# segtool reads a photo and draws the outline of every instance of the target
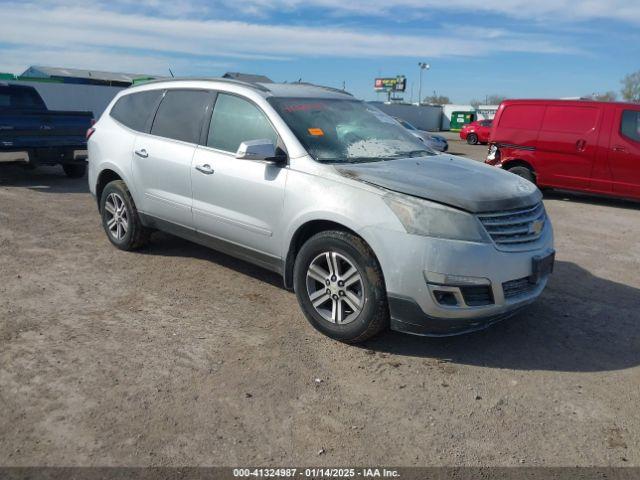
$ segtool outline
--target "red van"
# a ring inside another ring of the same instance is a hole
[[[539,186],[596,193],[628,198],[640,199],[640,105],[634,104],[585,101],[541,100],[508,100],[501,104],[494,119],[490,139],[490,146],[486,163],[498,166],[530,180]]]

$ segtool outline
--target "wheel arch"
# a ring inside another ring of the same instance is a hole
[[[103,191],[107,184],[111,182],[116,180],[120,180],[124,181],[123,177],[118,172],[108,167],[105,168],[98,174],[96,182],[96,200],[98,204],[98,207],[100,207],[100,202]]]
[[[314,235],[320,232],[334,230],[347,232],[352,234],[363,240],[372,251],[373,249],[368,241],[360,234],[355,229],[348,226],[343,222],[327,219],[314,219],[306,221],[297,227],[291,236],[287,246],[287,250],[284,263],[283,277],[285,288],[289,289],[293,289],[293,273],[295,260],[302,246],[306,241]]]
[[[515,159],[511,159],[507,161],[502,164],[503,169],[507,171],[511,168],[518,166],[523,167],[529,169],[532,173],[537,184],[538,175],[535,169],[531,163],[526,161],[522,159],[517,158]]]

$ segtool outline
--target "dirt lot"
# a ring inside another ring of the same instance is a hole
[[[56,169],[29,171],[3,167],[0,178],[0,465],[447,465],[640,465],[640,206],[628,203],[557,194],[547,195],[545,202],[556,230],[558,265],[546,292],[532,308],[515,319],[480,333],[448,339],[422,338],[390,333],[361,347],[343,345],[317,334],[303,318],[293,294],[282,288],[278,276],[171,236],[156,234],[150,247],[140,253],[123,253],[113,248],[106,239],[85,180],[68,180]],[[486,149],[452,142],[452,151],[481,158]]]

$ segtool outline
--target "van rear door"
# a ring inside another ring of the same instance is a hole
[[[554,187],[577,189],[589,189],[597,145],[598,134],[603,114],[602,107],[595,105],[565,105],[551,104],[547,106],[537,142],[537,156],[544,165],[545,184]]]
[[[617,107],[613,123],[609,153],[609,160],[613,182],[613,192],[625,196],[640,198],[640,108],[630,105]]]

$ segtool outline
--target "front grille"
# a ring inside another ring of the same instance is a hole
[[[497,246],[502,249],[511,251],[526,250],[542,236],[546,222],[546,214],[542,203],[538,203],[537,205],[523,209],[486,213],[477,216]]]
[[[505,299],[510,299],[531,293],[536,288],[536,284],[534,284],[529,281],[529,277],[525,277],[518,279],[509,281],[502,284]]]
[[[494,303],[492,291],[490,286],[480,285],[482,286],[470,286],[460,287],[461,292],[465,302],[469,306],[477,306],[490,305]]]

